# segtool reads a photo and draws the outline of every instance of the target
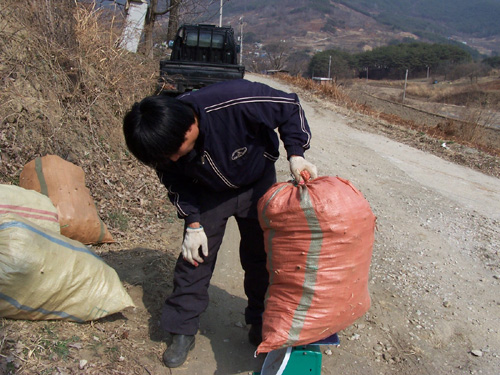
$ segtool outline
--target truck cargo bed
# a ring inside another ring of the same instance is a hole
[[[243,78],[245,69],[244,66],[228,64],[217,64],[194,62],[182,62],[178,61],[162,60],[160,63],[160,84],[164,84],[166,90],[172,89],[182,92],[197,89],[213,83],[228,80]]]

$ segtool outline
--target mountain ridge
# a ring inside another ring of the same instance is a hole
[[[232,24],[235,28],[239,27],[240,17],[243,17],[247,42],[257,41],[267,43],[288,39],[294,41],[293,49],[305,48],[313,42],[313,49],[337,48],[353,52],[357,52],[385,45],[395,41],[404,41],[410,39],[429,42],[442,42],[457,41],[476,49],[482,54],[489,56],[500,53],[500,23],[496,22],[500,13],[500,0],[480,0],[472,4],[468,1],[434,0],[379,0],[375,2],[364,0],[336,1],[321,0],[248,0],[242,3],[229,1],[223,8],[224,22]],[[317,43],[322,38],[324,43]]]

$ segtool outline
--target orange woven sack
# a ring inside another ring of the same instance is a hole
[[[300,185],[291,182],[274,184],[259,201],[258,206],[260,224],[263,229],[267,256],[267,266],[270,277],[263,318],[263,340],[257,349],[257,353],[263,353],[280,348],[308,344],[328,337],[347,327],[364,314],[370,308],[370,298],[368,290],[368,280],[374,239],[375,217],[366,199],[349,181],[336,177],[320,177]]]
[[[55,155],[48,155],[41,158],[37,158],[26,164],[21,173],[19,185],[24,188],[37,191],[49,197],[58,211],[61,234],[67,237],[85,244],[109,243],[114,241],[106,226],[99,218],[96,207],[89,190],[85,185],[85,177],[83,169]]]

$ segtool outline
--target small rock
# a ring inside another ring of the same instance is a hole
[[[500,280],[500,275],[495,275],[492,277],[498,280]]]
[[[481,357],[483,356],[483,352],[480,350],[472,350],[471,353],[472,354],[477,357]]]
[[[79,361],[79,369],[82,370],[84,369],[88,362],[87,360],[83,359]]]
[[[352,340],[358,340],[360,337],[360,335],[356,333],[354,334],[350,337],[347,339]]]
[[[332,354],[332,350],[331,349],[327,349],[324,351],[324,355],[325,354],[329,356],[333,355]]]
[[[452,304],[448,301],[446,299],[443,303],[443,306],[447,308],[449,308],[451,305]]]
[[[237,327],[242,328],[244,327],[243,323],[242,323],[239,321],[235,323],[236,328]]]

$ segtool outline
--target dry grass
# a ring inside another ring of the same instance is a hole
[[[279,79],[296,86],[329,99],[340,105],[344,106],[349,107],[355,106],[355,104],[346,93],[343,92],[338,85],[334,83],[325,85],[321,85],[317,83],[310,79],[305,78],[298,76],[292,76],[285,74],[280,73],[275,76]]]
[[[93,143],[98,143],[98,137],[113,138],[113,128],[118,128],[120,119],[124,112],[136,99],[152,91],[152,77],[156,72],[155,65],[115,47],[119,35],[114,27],[115,20],[111,18],[104,29],[102,20],[106,18],[103,12],[62,0],[49,2],[29,1],[27,7],[14,6],[17,2],[10,0],[4,3],[0,16],[3,27],[0,31],[1,37],[1,73],[3,80],[0,107],[3,123],[28,122],[29,116],[42,117],[51,130],[44,134],[53,139],[59,138],[59,132],[68,132],[66,127],[76,120],[95,130]],[[110,118],[117,122],[108,124]],[[53,144],[45,147],[57,147]]]
[[[437,125],[433,130],[438,136],[447,138],[488,152],[493,155],[500,155],[500,147],[497,142],[490,138],[494,132],[488,125],[494,123],[493,113],[484,108],[467,106],[462,112],[461,120],[454,120],[448,119]]]
[[[124,51],[117,47],[121,19],[100,10],[85,6],[75,1],[57,0],[46,1],[26,0],[21,7],[16,0],[5,0],[0,3],[0,184],[17,184],[22,167],[34,158],[48,154],[55,154],[83,168],[88,186],[101,216],[117,243],[94,249],[103,252],[122,249],[141,243],[141,239],[153,233],[167,233],[175,215],[173,208],[165,203],[165,193],[153,172],[137,163],[127,152],[122,135],[122,117],[134,102],[154,92],[158,63]],[[35,322],[0,319],[0,374],[15,374],[90,373],[94,374],[129,373],[126,368],[120,372],[114,371],[126,365],[117,362],[115,349],[123,340],[110,340],[108,335],[102,334],[102,341],[95,341],[102,323],[83,325],[65,322]],[[91,371],[79,371],[78,359],[82,351],[99,346],[108,351],[95,355],[101,358]],[[165,239],[157,236],[147,244],[152,248],[165,247]],[[115,328],[121,332],[119,319]],[[124,351],[129,343],[125,341],[122,347]]]
[[[390,122],[390,123],[401,124],[413,129],[422,130],[422,126],[410,121],[402,119],[399,117],[378,111],[366,105],[358,103],[349,96],[340,86],[335,84],[327,85],[320,85],[309,79],[301,77],[293,77],[285,74],[281,74],[276,77],[284,81],[297,86],[331,101],[337,105],[350,110]]]
[[[407,86],[406,95],[426,100],[430,102],[469,106],[481,106],[487,108],[497,108],[500,101],[500,79],[485,77],[481,83],[471,83],[467,81],[451,82],[446,82],[435,84],[430,84],[430,82],[410,82]]]
[[[430,84],[412,84],[408,86],[407,94],[426,100],[431,103],[436,103],[451,104],[456,106],[460,106],[458,120],[446,120],[435,128],[436,134],[450,136],[456,141],[465,143],[481,149],[486,149],[490,148],[493,153],[498,154],[500,147],[489,139],[493,131],[489,126],[496,123],[495,116],[500,100],[500,92],[497,91],[498,80],[491,81],[489,80],[484,84],[471,84],[467,83],[457,84],[429,85]]]
[[[407,86],[406,92],[409,96],[413,96],[419,98],[429,99],[434,95],[436,91],[434,86],[431,85],[426,82],[420,82],[418,83],[409,83]]]
[[[124,114],[134,102],[153,92],[155,83],[153,78],[157,73],[157,64],[116,47],[120,36],[116,26],[122,21],[102,11],[64,0],[41,1],[29,0],[26,7],[20,7],[15,0],[6,0],[0,8],[0,146],[1,154],[0,175],[2,183],[16,183],[23,166],[35,157],[50,154],[56,154],[79,165],[85,170],[91,190],[98,191],[106,197],[115,195],[117,189],[122,189],[120,179],[122,171],[131,160],[125,148],[121,128],[121,122]]]
[[[86,181],[105,221],[116,239],[123,242],[132,235],[123,230],[128,222],[133,226],[136,215],[130,212],[154,212],[163,205],[157,180],[151,172],[137,163],[127,152],[122,135],[122,118],[133,103],[154,92],[158,66],[156,62],[125,51],[117,47],[120,36],[119,27],[122,21],[112,14],[68,0],[37,1],[28,0],[26,7],[20,7],[15,0],[5,0],[0,7],[0,174],[0,183],[16,184],[23,166],[36,157],[54,153],[82,167],[86,175]],[[139,201],[127,189],[143,190],[147,199]],[[143,187],[150,178],[151,188]]]
[[[492,113],[488,108],[493,107],[499,102],[494,101],[492,106],[492,99],[485,90],[481,90],[478,85],[441,86],[431,85],[426,82],[414,82],[407,85],[407,95],[422,98],[430,102],[454,102],[463,104],[464,108],[459,120],[445,119],[436,126],[429,126],[424,122],[416,121],[381,111],[369,106],[359,103],[352,99],[340,85],[333,84],[329,85],[320,85],[309,79],[280,74],[279,79],[313,93],[342,107],[375,118],[382,120],[390,124],[404,127],[416,131],[416,134],[425,134],[436,139],[445,139],[478,149],[496,156],[500,156],[500,145],[491,141],[491,130],[487,125],[495,122]],[[400,81],[385,81],[381,82],[370,82],[370,86],[376,86],[396,88],[402,88],[404,84]],[[462,102],[456,99],[460,97],[464,98]],[[395,102],[401,102],[399,96]],[[496,89],[496,85],[489,84]]]

